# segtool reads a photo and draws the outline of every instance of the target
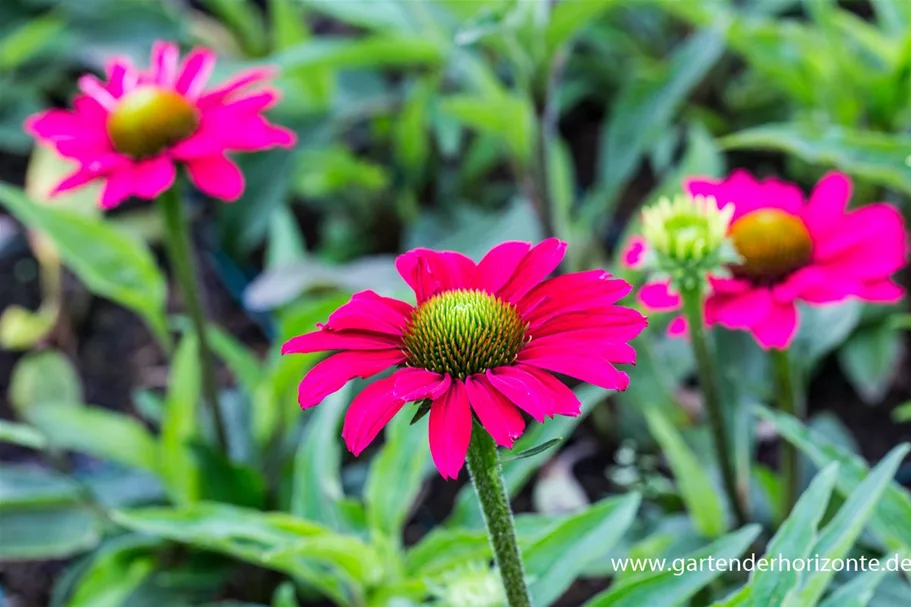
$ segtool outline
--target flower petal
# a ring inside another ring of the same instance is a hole
[[[214,68],[216,58],[215,53],[208,49],[202,48],[194,48],[185,58],[182,64],[174,87],[176,91],[192,101],[198,99]]]
[[[490,250],[477,265],[474,281],[474,286],[491,293],[495,293],[506,284],[513,275],[521,262],[529,252],[531,244],[527,242],[515,241],[509,241],[498,245]]]
[[[632,269],[637,269],[642,266],[646,250],[646,240],[641,236],[633,236],[628,242],[621,255],[621,264],[627,268]]]
[[[544,387],[550,393],[550,397],[553,403],[553,413],[573,417],[577,416],[581,414],[581,403],[572,390],[561,381],[549,373],[540,369],[527,365],[520,365],[516,367],[536,378]]]
[[[338,390],[354,377],[367,378],[404,361],[404,355],[398,350],[381,350],[377,351],[346,351],[335,354],[314,366],[305,376],[298,386],[298,402],[303,409],[317,405],[328,395]]]
[[[339,350],[375,350],[400,348],[400,338],[386,334],[363,331],[338,331],[324,329],[293,337],[284,343],[281,349],[281,354],[300,354]]]
[[[444,375],[423,369],[415,368],[405,368],[396,372],[396,380],[393,391],[395,396],[409,402],[421,400],[428,398],[437,399],[450,388],[452,379],[448,374]]]
[[[212,197],[228,201],[234,201],[242,195],[245,186],[244,177],[238,166],[222,154],[208,157],[200,158],[189,161],[186,165],[190,179],[201,191]]]
[[[535,340],[520,352],[520,356],[526,359],[538,357],[549,357],[553,355],[559,356],[564,354],[583,353],[589,353],[614,363],[625,364],[636,364],[636,353],[634,348],[626,343],[619,343],[602,340],[586,342],[573,340],[571,334],[558,334]],[[568,335],[569,339],[563,336]]]
[[[545,281],[533,289],[518,302],[517,310],[533,329],[541,326],[551,318],[572,312],[587,311],[597,311],[606,309],[627,295],[631,289],[631,285],[623,280],[613,278],[601,269],[558,276]]]
[[[852,183],[846,175],[838,172],[829,172],[819,180],[810,196],[809,201],[802,211],[802,219],[814,241],[831,233],[838,225],[844,214],[852,193]]]
[[[482,373],[466,378],[465,383],[468,399],[473,410],[484,428],[491,436],[496,444],[508,448],[512,448],[515,440],[520,437],[525,427],[525,421],[518,409],[490,384],[489,380]]]
[[[491,384],[511,402],[540,422],[546,417],[553,416],[554,405],[550,398],[550,394],[535,377],[517,368],[504,366],[486,371],[486,375]]]
[[[532,338],[532,345],[536,339],[551,335],[566,334],[579,339],[623,342],[631,340],[638,336],[648,324],[647,319],[641,313],[633,309],[619,306],[611,306],[603,310],[593,311],[572,312],[551,318],[541,325],[528,331]]]
[[[554,238],[548,238],[531,249],[518,265],[513,275],[498,293],[501,298],[512,303],[516,303],[525,295],[556,269],[564,257],[567,245],[564,241]]]
[[[396,259],[396,269],[415,294],[419,304],[439,292],[452,289],[471,287],[475,272],[475,265],[473,261],[460,253],[449,251],[441,252],[423,248],[418,248],[407,252]]]
[[[138,161],[132,169],[132,175],[134,182],[133,188],[136,196],[149,200],[155,199],[174,184],[176,176],[176,170],[172,161],[166,156],[159,156],[154,158]]]
[[[360,455],[363,451],[376,437],[382,429],[401,409],[406,402],[393,396],[392,390],[395,380],[395,375],[376,381],[364,388],[352,401],[346,413],[342,432],[342,436],[349,450],[356,456]]]
[[[682,304],[680,296],[673,290],[669,281],[648,283],[642,286],[638,292],[637,297],[641,304],[648,310],[652,312],[667,312],[679,309]]]
[[[746,328],[753,325],[767,317],[773,304],[772,291],[767,287],[757,287],[743,294],[710,296],[706,301],[705,318],[709,324],[719,324],[730,329]]]
[[[905,289],[890,279],[864,283],[856,293],[859,298],[872,303],[893,304],[901,300],[905,294]]]
[[[557,351],[550,349],[546,353],[530,351],[526,349],[519,353],[517,361],[541,369],[563,374],[606,389],[624,391],[630,383],[628,375],[618,370],[607,360],[602,357],[579,351]]]
[[[688,324],[686,318],[683,316],[676,316],[669,324],[667,328],[667,334],[671,337],[685,337],[688,333]]]
[[[264,68],[255,68],[241,72],[237,74],[222,84],[211,89],[199,98],[199,105],[202,107],[211,107],[219,105],[236,93],[253,84],[273,78],[276,74],[276,69],[266,67]],[[189,57],[188,60],[188,67],[184,71],[189,71]],[[212,60],[214,64],[214,54]]]
[[[896,208],[887,204],[871,204],[846,215],[838,230],[814,244],[814,261],[840,276],[858,279],[886,278],[907,264],[907,234],[903,218]]]
[[[133,186],[132,167],[126,167],[123,169],[109,174],[102,192],[100,204],[103,209],[110,209],[115,207],[131,196],[133,192]]]
[[[412,309],[410,305],[394,299],[383,297],[370,290],[366,290],[353,295],[351,300],[332,313],[327,320],[326,327],[336,331],[349,330],[369,331],[401,336],[404,328],[408,323]]]
[[[429,440],[432,459],[444,479],[456,479],[464,464],[472,434],[472,416],[464,384],[460,381],[454,381],[447,392],[432,403],[429,418]]]
[[[171,88],[175,83],[177,75],[177,70],[179,58],[179,49],[175,43],[157,40],[153,43],[152,47],[150,64],[151,74],[151,81],[157,85],[166,88]]]
[[[774,348],[779,349],[784,349],[788,348],[797,332],[798,324],[798,311],[795,305],[791,304],[778,304],[774,305],[764,319],[751,327],[750,331],[761,347],[766,350]]]

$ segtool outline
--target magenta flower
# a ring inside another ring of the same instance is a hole
[[[630,379],[613,363],[635,364],[635,350],[627,343],[643,330],[647,320],[637,311],[613,305],[630,291],[630,285],[598,269],[545,279],[561,262],[567,244],[551,238],[533,247],[527,242],[506,242],[494,248],[477,264],[460,253],[417,249],[398,257],[395,267],[416,295],[417,306],[366,291],[357,293],[314,332],[292,338],[282,346],[282,354],[339,351],[312,368],[299,385],[300,407],[313,407],[354,377],[368,378],[390,367],[398,367],[390,376],[370,384],[353,400],[347,412],[342,433],[349,449],[358,456],[406,402],[430,400],[429,440],[433,460],[444,478],[456,478],[463,465],[471,436],[474,415],[498,445],[511,448],[526,426],[521,410],[539,422],[556,414],[572,416],[580,414],[580,404],[573,392],[552,374],[559,373],[608,389],[625,390]]]
[[[261,114],[279,100],[278,91],[261,85],[274,74],[271,69],[261,68],[247,71],[212,89],[204,90],[215,63],[215,53],[205,48],[196,48],[180,63],[178,46],[168,42],[157,42],[152,49],[150,70],[137,70],[126,58],[113,59],[106,65],[107,83],[89,74],[79,79],[81,93],[74,99],[72,111],[52,109],[30,117],[25,124],[26,131],[64,156],[78,162],[78,168],[55,187],[51,195],[66,191],[96,180],[105,180],[101,201],[102,208],[112,208],[131,196],[153,200],[174,184],[177,162],[185,165],[190,179],[204,193],[223,200],[236,200],[244,190],[243,174],[225,154],[232,151],[257,151],[277,146],[288,147],[295,143],[295,134],[268,122]]]
[[[706,323],[749,331],[763,348],[787,349],[797,332],[799,300],[812,305],[836,303],[851,297],[874,303],[895,303],[903,297],[905,291],[890,278],[907,262],[907,235],[901,215],[893,206],[883,203],[870,204],[852,211],[847,210],[852,188],[849,177],[837,172],[826,174],[815,187],[808,201],[796,185],[775,179],[758,181],[746,171],[738,170],[723,180],[691,179],[684,184],[690,195],[713,196],[719,205],[731,202],[736,207],[728,234],[744,262],[731,268],[733,278],[709,277],[712,291],[706,302]],[[680,298],[667,281],[647,283],[637,295],[646,310],[659,312],[680,309]],[[671,325],[671,333],[685,333],[685,323],[678,317]]]

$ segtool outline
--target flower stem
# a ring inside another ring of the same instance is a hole
[[[789,354],[787,350],[772,349],[771,354],[776,380],[779,407],[781,411],[802,420],[805,415],[805,409],[803,395],[795,379]],[[794,446],[786,440],[781,439],[779,447],[779,467],[782,478],[782,482],[780,520],[785,520],[791,511],[796,501],[799,490],[799,461],[797,452]]]
[[[489,538],[507,598],[509,607],[530,607],[531,603],[525,581],[524,571],[518,547],[511,509],[495,445],[488,433],[481,428],[474,427],[467,457],[468,468],[481,505]]]
[[[212,353],[209,344],[204,312],[201,303],[201,296],[197,289],[196,268],[191,245],[188,223],[186,219],[178,190],[179,185],[175,184],[161,195],[158,200],[165,226],[165,244],[172,268],[178,283],[184,303],[198,339],[198,354],[202,378],[203,398],[211,413],[218,443],[224,451],[228,446],[224,421],[220,408]]]
[[[735,520],[738,526],[742,526],[748,522],[747,510],[736,482],[736,474],[729,432],[720,398],[719,385],[714,359],[711,354],[704,324],[704,300],[702,286],[681,290],[684,313],[687,319],[692,347],[696,363],[698,377],[709,419],[717,461],[722,474],[723,485],[734,513]]]

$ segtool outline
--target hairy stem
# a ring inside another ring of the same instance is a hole
[[[691,343],[696,363],[698,377],[713,438],[716,456],[722,475],[723,484],[733,511],[737,525],[742,526],[748,522],[747,509],[744,503],[744,499],[737,487],[735,466],[729,431],[720,397],[719,384],[715,363],[710,350],[704,324],[703,291],[701,287],[680,290],[684,311],[688,324]]]
[[[176,184],[160,196],[158,203],[161,210],[165,226],[165,244],[171,265],[179,286],[184,303],[198,338],[198,354],[202,376],[202,387],[204,400],[211,413],[219,446],[226,451],[228,446],[225,425],[219,404],[218,391],[215,375],[214,359],[209,344],[204,312],[196,278],[196,267],[190,237],[188,224],[178,190],[178,185]]]
[[[781,411],[803,420],[805,409],[803,395],[795,379],[790,357],[787,350],[772,349],[771,353],[776,381],[778,404]],[[782,480],[780,520],[785,520],[796,502],[799,490],[799,462],[797,450],[791,443],[782,438],[779,444],[779,468]]]
[[[479,427],[474,427],[467,457],[468,468],[481,505],[489,538],[504,588],[509,607],[530,607],[531,603],[525,580],[523,567],[518,547],[511,509],[495,445],[488,433]]]

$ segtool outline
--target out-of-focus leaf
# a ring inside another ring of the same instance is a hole
[[[460,528],[448,528],[437,527],[431,531],[416,545],[408,549],[405,558],[405,570],[412,576],[430,578],[450,570],[459,563],[484,561],[492,558],[491,548],[485,531]]]
[[[41,16],[33,17],[15,30],[0,37],[0,70],[7,70],[11,71],[36,55],[52,41],[56,38],[65,34],[65,23],[56,15],[46,14]]]
[[[718,537],[729,529],[727,512],[721,498],[722,492],[714,485],[705,468],[704,463],[700,462],[669,420],[657,408],[649,407],[645,412],[651,433],[661,446],[675,477],[682,498],[695,527],[705,536]]]
[[[250,0],[203,0],[203,4],[237,35],[245,52],[251,55],[255,56],[265,53],[268,45],[262,19],[254,2]]]
[[[881,185],[899,190],[907,194],[911,193],[911,169],[905,163],[911,144],[911,136],[857,130],[831,125],[821,127],[805,123],[780,123],[750,128],[720,139],[721,145],[728,149],[752,149],[775,150],[795,155],[808,162],[825,166],[833,166],[849,174]]]
[[[625,532],[634,519],[640,500],[639,494],[631,494],[617,498],[605,499],[580,514],[566,518],[555,524],[523,550],[523,560],[528,574],[533,581],[529,589],[536,605],[549,605],[558,599],[582,572],[589,561],[607,552]]]
[[[282,205],[274,209],[270,220],[266,256],[265,267],[271,269],[299,262],[306,257],[306,249],[303,236],[289,207]]]
[[[31,509],[77,503],[80,496],[77,485],[71,480],[59,474],[38,466],[15,465],[2,465],[0,469],[0,510],[17,508]]]
[[[825,356],[841,344],[851,333],[861,320],[862,303],[855,300],[849,300],[836,305],[822,306],[799,306],[800,326],[791,349],[794,358],[799,361],[801,368],[811,372],[821,360]]]
[[[155,473],[158,469],[158,452],[155,440],[145,427],[137,420],[122,414],[100,408],[65,402],[48,402],[29,409],[28,420],[43,432],[50,446],[86,454],[127,466],[134,467]]]
[[[893,412],[893,419],[897,422],[911,422],[911,401],[910,401],[898,406]]]
[[[326,37],[313,39],[278,53],[269,58],[269,63],[284,71],[300,68],[330,68],[334,69],[400,67],[416,65],[434,65],[439,63],[443,57],[437,45],[423,37],[384,34],[361,37],[337,38]]]
[[[818,466],[824,466],[836,461],[841,465],[836,486],[842,495],[853,493],[870,474],[867,464],[858,456],[834,444],[819,433],[804,426],[794,417],[762,407],[757,407],[756,411],[759,416],[773,423],[780,434],[799,448]],[[874,514],[870,520],[870,527],[885,545],[896,550],[911,550],[911,494],[897,484],[891,483],[876,503]]]
[[[370,0],[347,0],[341,3],[334,0],[299,0],[303,6],[345,23],[378,31],[399,32],[412,32],[414,28],[408,13],[404,8],[403,3],[397,0],[374,1]]]
[[[81,575],[67,603],[67,607],[121,607],[126,604],[128,599],[148,577],[155,567],[155,556],[150,552],[161,544],[159,540],[132,535],[126,535],[105,543],[93,554],[93,558]]]
[[[199,364],[197,335],[191,333],[185,333],[173,358],[164,415],[161,427],[160,450],[160,474],[171,498],[178,504],[186,504],[199,499],[201,474],[199,465],[192,452],[191,443],[199,438],[198,405],[201,393],[201,371]]]
[[[689,598],[720,575],[719,571],[706,568],[698,571],[688,571],[683,575],[678,575],[672,570],[645,573],[640,576],[628,578],[596,596],[585,604],[585,607],[640,607],[644,605],[651,607],[673,607],[687,603]],[[757,537],[761,529],[758,525],[749,525],[739,530],[719,538],[704,548],[684,557],[685,562],[695,562],[712,556],[718,559],[730,559],[739,557]]]
[[[875,511],[876,506],[884,492],[890,487],[896,472],[904,457],[911,449],[907,443],[894,448],[850,494],[842,507],[821,532],[812,552],[833,562],[845,558]],[[803,578],[800,590],[790,597],[786,603],[790,607],[801,607],[805,605],[816,605],[835,575],[834,569],[829,569],[810,572]]]
[[[405,412],[396,416],[386,427],[386,441],[381,450],[372,462],[365,491],[368,523],[373,530],[383,534],[396,545],[401,541],[402,529],[418,495],[430,462],[430,456],[425,419],[411,427],[410,416]]]
[[[292,582],[283,582],[276,590],[273,596],[271,607],[299,607],[294,586]]]
[[[820,607],[866,607],[872,598],[877,587],[887,573],[885,569],[878,571],[866,571],[861,573],[841,587],[820,603]]]
[[[546,41],[550,55],[555,53],[560,46],[572,40],[579,30],[599,17],[602,13],[619,4],[618,0],[565,0],[556,4],[552,10],[546,32]]]
[[[216,325],[212,324],[207,328],[210,345],[213,351],[225,364],[234,376],[236,381],[248,395],[253,394],[262,378],[264,372],[261,363],[254,353],[230,334]]]
[[[21,359],[13,370],[9,390],[9,400],[19,416],[26,419],[33,408],[48,402],[64,402],[77,403],[83,400],[82,382],[72,364],[63,354],[55,350],[46,350],[26,355]]]
[[[874,8],[877,21],[881,27],[891,35],[900,39],[907,38],[908,29],[911,27],[911,6],[903,0],[871,0],[871,4]]]
[[[612,104],[609,121],[603,132],[599,155],[599,206],[610,206],[622,188],[631,177],[647,149],[664,131],[692,90],[703,78],[720,57],[724,48],[722,37],[719,33],[707,30],[692,37],[678,49],[658,71],[633,79]]]
[[[40,431],[28,425],[15,423],[4,420],[0,420],[0,442],[5,442],[35,449],[44,449],[47,445],[47,439]]]
[[[305,581],[342,604],[348,604],[348,593],[362,596],[363,584],[376,582],[383,570],[382,561],[372,548],[351,536],[338,535],[310,522],[278,512],[264,512],[211,503],[201,503],[178,509],[157,508],[115,511],[112,516],[116,523],[135,531],[218,552],[264,567],[284,572]]]
[[[455,118],[479,132],[496,136],[506,144],[514,158],[524,163],[528,161],[533,148],[535,133],[534,111],[528,100],[519,96],[508,94],[490,97],[463,94],[450,96],[439,100],[439,108],[441,112]]]
[[[434,82],[429,79],[425,79],[417,81],[410,91],[395,124],[394,152],[398,163],[402,166],[409,183],[416,184],[421,174],[424,164],[427,160],[429,149],[429,104],[434,92]]]
[[[34,203],[19,189],[0,183],[0,200],[6,208],[29,228],[41,232],[50,239],[60,252],[63,262],[79,276],[93,292],[116,301],[141,315],[161,342],[168,345],[170,341],[164,310],[166,283],[151,253],[145,245],[118,232],[110,224],[74,212]]]
[[[868,404],[874,404],[882,400],[888,390],[897,370],[902,353],[902,334],[887,324],[881,323],[876,325],[862,328],[853,334],[838,350],[838,357],[841,368],[861,398]]]
[[[339,503],[344,496],[340,475],[341,453],[338,441],[340,421],[350,402],[350,387],[346,386],[326,398],[320,406],[315,408],[307,420],[305,430],[299,442],[294,461],[293,481],[290,512],[296,516],[316,522],[332,529],[342,530],[344,518],[340,510]]]
[[[40,560],[64,558],[92,549],[101,540],[102,528],[100,519],[87,507],[74,504],[47,509],[0,509],[0,527],[3,531],[0,546],[0,560]]]
[[[0,346],[12,350],[26,350],[34,346],[47,336],[57,322],[57,309],[43,306],[36,311],[32,311],[17,305],[10,305],[5,308],[0,316]]]
[[[253,508],[263,508],[266,495],[265,481],[257,471],[248,466],[232,462],[226,455],[204,444],[196,442],[192,444],[192,453],[196,460],[201,476],[205,480],[200,483],[200,499]]]
[[[501,463],[522,459],[536,455],[559,445],[563,441],[563,437],[557,437],[540,444],[521,451],[512,455],[506,456],[501,458]]]

